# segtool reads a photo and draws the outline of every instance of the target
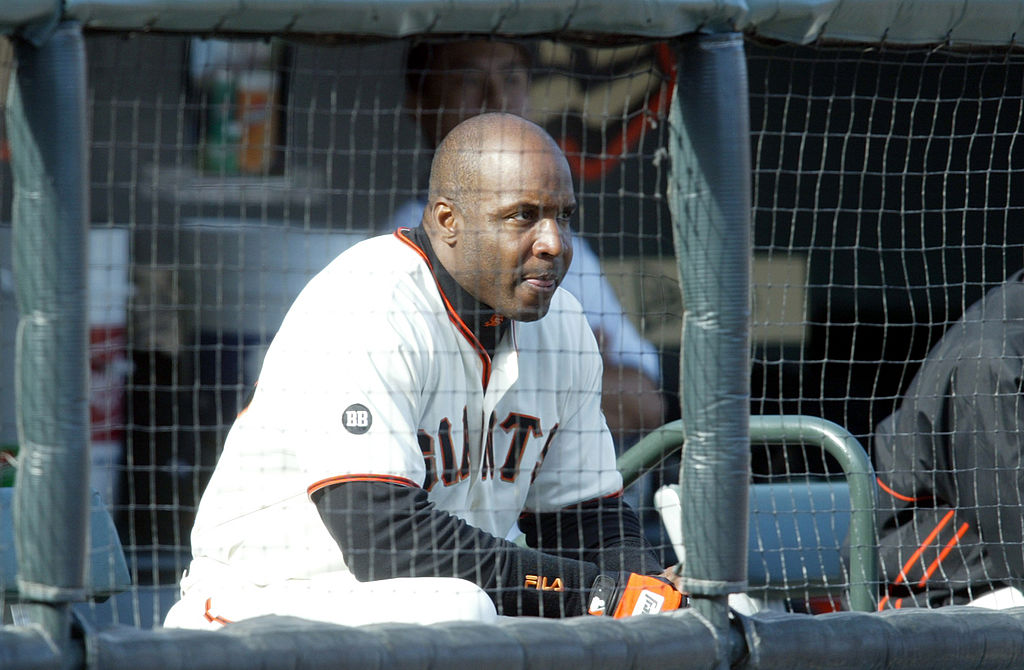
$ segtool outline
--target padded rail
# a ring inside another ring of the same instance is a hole
[[[844,473],[849,491],[850,607],[857,611],[873,611],[875,607],[875,589],[878,582],[878,572],[874,515],[876,506],[876,495],[874,471],[866,452],[857,439],[838,424],[816,417],[799,415],[789,416],[750,416],[750,438],[752,443],[781,444],[813,444],[822,448],[837,460]],[[619,457],[618,465],[626,487],[682,447],[682,421],[673,421],[653,431]]]

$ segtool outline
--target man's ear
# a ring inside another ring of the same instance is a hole
[[[434,223],[437,230],[440,234],[439,239],[448,246],[454,246],[459,234],[461,227],[461,220],[457,212],[451,202],[444,198],[440,198],[433,203],[429,213]]]

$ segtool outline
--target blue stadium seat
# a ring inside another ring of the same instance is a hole
[[[90,600],[102,600],[131,587],[131,581],[123,549],[112,519],[99,494],[93,490],[91,501],[89,560],[87,574],[86,590]],[[15,488],[0,486],[0,588],[3,594],[4,603],[8,605],[17,603],[20,597],[16,579],[18,567],[14,539],[13,501]]]
[[[851,582],[843,555],[850,526],[851,503],[848,483],[841,479],[819,480],[808,478],[797,478],[780,482],[751,484],[749,499],[748,556],[748,594],[771,601],[792,598],[803,600],[816,596],[842,597]],[[678,553],[683,552],[679,536],[679,485],[663,486],[656,495],[656,501],[667,531]]]

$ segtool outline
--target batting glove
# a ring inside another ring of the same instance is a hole
[[[666,580],[659,577],[624,572],[619,574],[617,579],[608,575],[600,575],[595,581],[591,589],[588,613],[592,615],[601,615],[619,618],[645,614],[654,614],[677,609],[686,606],[686,598]]]

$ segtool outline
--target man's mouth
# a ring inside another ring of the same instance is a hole
[[[528,276],[523,279],[525,283],[540,291],[554,291],[558,284],[557,276],[553,274],[545,274],[539,275]]]

